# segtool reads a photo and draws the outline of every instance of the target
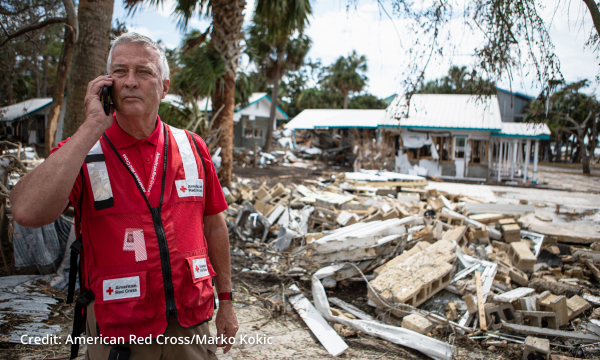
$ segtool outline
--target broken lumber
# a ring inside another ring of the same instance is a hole
[[[493,227],[491,226],[486,226],[480,222],[476,221],[456,212],[444,207],[442,209],[442,213],[455,217],[459,218],[464,219],[467,224],[472,225],[477,228],[485,227],[486,228],[491,239],[498,240],[502,238],[502,234]]]
[[[549,291],[553,294],[558,295],[564,295],[570,297],[576,295],[580,292],[580,287],[558,282],[552,282],[539,278],[537,278],[530,281],[527,286],[536,290],[537,293],[541,293],[545,291]]]
[[[475,271],[476,290],[477,294],[477,298],[478,310],[479,314],[480,328],[487,331],[487,327],[486,320],[484,305],[482,290],[481,281],[481,276],[479,272],[480,271]]]
[[[314,274],[311,281],[312,285],[312,290],[315,306],[324,318],[331,322],[338,323],[355,329],[369,335],[381,338],[388,341],[417,350],[434,359],[446,360],[450,360],[454,357],[455,349],[452,345],[429,337],[404,328],[379,323],[372,321],[347,319],[333,316],[330,309],[325,291],[320,279],[330,276],[341,267],[337,265],[333,265],[321,269]]]

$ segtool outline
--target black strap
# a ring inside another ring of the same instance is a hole
[[[72,332],[72,336],[73,342],[71,346],[71,354],[70,359],[74,359],[78,356],[79,348],[79,342],[74,340],[78,337],[84,332],[85,319],[87,314],[87,306],[93,301],[95,297],[92,291],[89,290],[77,298],[74,313],[73,327]]]
[[[78,223],[76,220],[75,224],[79,223],[79,233],[76,239],[71,246],[70,264],[69,277],[67,298],[66,303],[70,305],[73,301],[76,283],[77,275],[80,269],[79,268],[78,257],[83,249],[81,222],[82,212],[82,206],[84,194],[82,190],[78,203],[79,216]],[[85,183],[85,179],[82,166],[80,170],[80,176],[82,183],[83,187]],[[82,286],[81,282],[79,286]]]
[[[70,266],[69,277],[68,290],[66,302],[67,304],[71,304],[73,301],[76,283],[77,274],[79,269],[79,265],[78,260],[79,255],[83,249],[83,244],[81,235],[79,235],[70,247],[71,251],[70,260]]]
[[[204,176],[206,180],[206,167],[205,162],[199,147],[193,134],[192,133],[186,130],[189,134],[190,133],[190,137],[191,137],[195,145],[197,151],[201,159],[203,165],[204,171]]]

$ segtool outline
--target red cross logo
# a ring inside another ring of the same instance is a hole
[[[199,272],[200,269],[197,265],[195,268],[196,272]]]
[[[110,286],[106,292],[109,293],[109,296],[113,294],[111,293],[114,292],[114,291]]]
[[[180,189],[183,193],[184,192],[188,189],[182,185]]]

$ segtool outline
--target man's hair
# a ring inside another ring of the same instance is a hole
[[[114,48],[118,45],[128,43],[137,43],[152,48],[156,50],[159,56],[159,65],[161,73],[162,80],[169,79],[170,73],[168,62],[165,53],[161,47],[155,42],[149,38],[140,34],[132,32],[130,34],[129,32],[123,34],[118,37],[112,42],[110,51],[108,56],[106,72],[110,74],[110,68],[112,60],[112,55]]]

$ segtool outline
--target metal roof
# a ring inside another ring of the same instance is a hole
[[[28,115],[38,111],[48,106],[52,103],[52,98],[34,98],[15,104],[0,108],[0,121],[13,121],[18,120]]]
[[[377,128],[386,111],[382,110],[350,109],[305,109],[284,126],[287,129],[315,129],[338,128]]]
[[[550,138],[551,133],[549,127],[545,124],[521,123],[515,123],[503,122],[501,132],[495,133],[491,133],[492,137],[526,138],[541,139],[546,140]]]
[[[473,95],[437,94],[416,94],[411,97],[408,117],[404,117],[407,108],[404,96],[397,97],[386,110],[386,117],[381,121],[381,126],[429,130],[464,130],[487,131],[500,131],[502,123],[498,100],[496,95],[481,97]]]

